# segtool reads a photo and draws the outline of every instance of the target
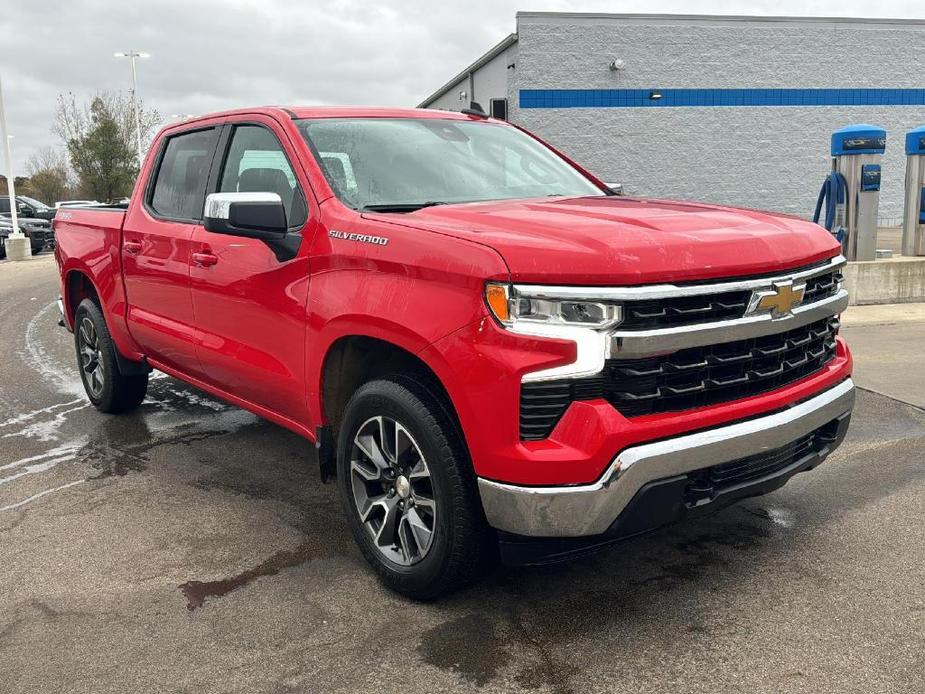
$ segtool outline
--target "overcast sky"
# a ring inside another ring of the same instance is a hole
[[[263,104],[370,104],[414,106],[495,43],[515,29],[515,11],[583,11],[765,15],[867,16],[925,18],[925,0],[882,0],[878,3],[856,0],[801,2],[790,0],[676,0],[620,1],[532,0],[526,3],[503,0],[412,1],[408,0],[129,0],[3,0],[5,7],[0,19],[0,65],[9,129],[13,136],[15,173],[20,175],[31,152],[43,147],[61,145],[50,131],[58,93],[72,91],[83,98],[99,90],[127,89],[130,85],[129,61],[112,57],[114,52],[133,49],[149,52],[152,57],[139,63],[139,94],[168,121],[172,114],[196,114],[233,107]]]

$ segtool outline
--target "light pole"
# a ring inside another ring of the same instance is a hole
[[[136,131],[136,144],[139,169],[142,165],[143,157],[140,124],[140,110],[137,89],[137,80],[136,59],[151,57],[148,53],[136,51],[131,51],[114,53],[114,57],[121,58],[126,57],[130,59],[132,72],[132,93],[135,125]]]
[[[0,82],[0,138],[2,138],[6,161],[6,169],[8,193],[10,204],[12,230],[10,235],[5,242],[6,255],[11,260],[23,260],[31,257],[31,247],[30,242],[18,227],[18,217],[10,140],[12,136],[8,136],[5,110],[2,89],[2,82]]]

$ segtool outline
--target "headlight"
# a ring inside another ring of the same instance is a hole
[[[487,283],[485,289],[485,301],[492,314],[506,329],[520,334],[568,340],[576,343],[576,356],[573,363],[526,373],[522,377],[522,382],[532,382],[592,376],[602,371],[608,351],[610,337],[606,331],[622,322],[622,308],[619,304],[587,300],[559,299],[541,287],[531,287],[529,292],[518,291],[518,287],[500,283]]]
[[[514,327],[524,323],[581,327],[600,330],[615,326],[622,321],[621,305],[590,301],[562,300],[519,295],[516,289],[506,284],[488,283],[485,290],[486,302],[495,318],[508,327]]]

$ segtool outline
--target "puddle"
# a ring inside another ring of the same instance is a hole
[[[423,634],[417,650],[425,662],[443,670],[454,672],[479,687],[486,685],[495,678],[499,670],[512,659],[497,631],[496,623],[479,614],[470,614],[447,621],[434,627]]]
[[[252,568],[228,578],[211,581],[189,581],[178,586],[187,600],[187,609],[192,611],[203,606],[207,598],[214,598],[224,596],[244,586],[261,577],[277,575],[280,571],[300,565],[312,559],[316,554],[313,543],[303,543],[294,549],[277,552],[263,562]]]

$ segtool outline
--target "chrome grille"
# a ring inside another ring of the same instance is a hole
[[[621,287],[579,287],[515,285],[517,295],[546,299],[616,302],[623,308],[623,321],[613,329],[600,333],[604,348],[599,354],[600,371],[592,376],[581,376],[592,371],[578,368],[573,376],[526,374],[521,385],[520,433],[523,441],[547,438],[572,401],[606,399],[627,418],[697,408],[752,396],[783,387],[821,370],[836,354],[837,315],[848,306],[847,292],[841,287],[844,258],[839,256],[821,263],[771,275],[703,283],[649,285]],[[595,348],[593,336],[584,345],[586,358]]]
[[[671,354],[641,359],[609,359],[601,374],[591,378],[521,384],[520,432],[522,440],[535,440],[547,437],[572,401],[604,398],[627,417],[691,409],[752,396],[784,386],[817,372],[835,357],[839,319],[833,317],[781,333],[727,343],[680,350]]]
[[[635,330],[649,330],[730,320],[744,317],[753,293],[749,289],[687,296],[678,296],[627,302],[624,307],[624,318],[619,327],[620,331]],[[835,295],[843,278],[838,268],[827,272],[808,278],[802,304],[814,303]]]
[[[844,277],[839,269],[829,273],[809,278],[806,282],[806,287],[803,298],[802,303],[807,304],[813,303],[829,297],[836,293]]]
[[[620,325],[621,329],[653,329],[721,320],[741,317],[746,311],[751,295],[751,291],[739,291],[703,296],[689,296],[666,299],[631,302],[625,308],[625,318]]]

